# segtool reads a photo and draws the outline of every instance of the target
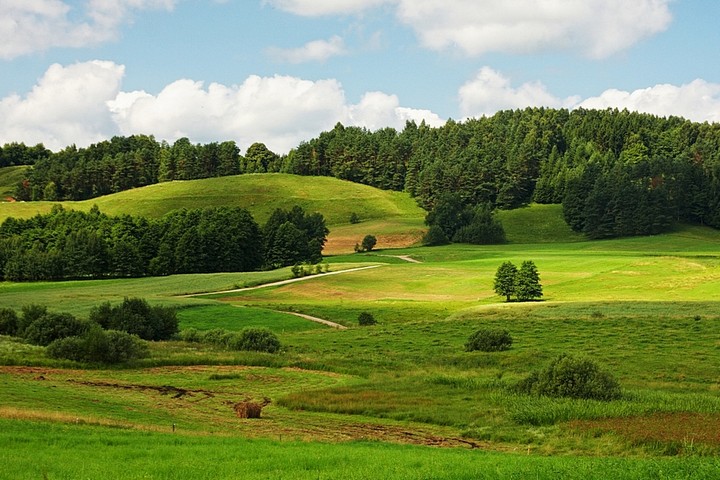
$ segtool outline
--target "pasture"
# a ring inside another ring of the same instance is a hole
[[[230,351],[211,345],[175,341],[151,343],[149,357],[119,368],[50,359],[43,349],[0,335],[0,478],[430,478],[710,478],[717,473],[720,444],[720,232],[698,227],[682,227],[667,235],[587,242],[563,226],[558,206],[535,206],[499,214],[511,243],[492,246],[407,247],[422,226],[422,215],[402,202],[352,198],[352,202],[328,201],[330,228],[347,241],[366,233],[406,239],[404,247],[350,255],[345,245],[327,259],[332,275],[315,275],[293,283],[241,290],[292,277],[290,269],[262,272],[171,276],[167,277],[0,285],[0,306],[18,309],[32,302],[84,317],[99,303],[139,295],[154,304],[177,306],[181,329],[238,331],[246,327],[266,326],[278,335],[284,348],[277,354]],[[616,377],[623,389],[621,399],[610,401],[560,399],[519,394],[513,386],[563,352],[593,358]],[[493,292],[493,274],[504,260],[533,260],[539,269],[544,292],[542,302],[506,303]],[[480,327],[506,328],[514,338],[511,350],[490,353],[464,351],[467,337]],[[270,398],[261,419],[238,419],[232,409],[235,402]],[[299,312],[342,324],[347,330],[334,329],[290,315]],[[356,323],[360,312],[371,312],[379,324],[362,328]],[[368,219],[354,226],[344,220],[353,210]],[[178,199],[166,208],[183,206],[180,191],[172,192]],[[179,190],[192,182],[174,182],[167,186]]]

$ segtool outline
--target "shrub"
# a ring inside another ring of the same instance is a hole
[[[24,330],[33,322],[47,313],[47,307],[42,305],[30,304],[22,307],[21,311],[21,315],[18,319],[17,336],[23,336]]]
[[[355,224],[360,223],[360,219],[359,215],[355,212],[353,212],[350,214],[349,221],[351,224]]]
[[[185,330],[184,330],[179,333],[179,339],[186,342],[195,343],[201,343],[203,340],[203,334],[198,330],[194,328],[190,328]]]
[[[147,340],[168,340],[178,332],[178,321],[175,309],[171,307],[155,306],[150,306],[146,300],[138,298],[126,298],[121,305],[112,306],[107,302],[93,309],[90,314],[90,320],[96,322],[106,329],[118,330],[137,335],[141,338]]]
[[[465,344],[465,350],[469,351],[496,352],[510,349],[513,341],[511,336],[507,330],[501,329],[490,329],[484,328],[478,330],[471,335]]]
[[[361,244],[361,248],[365,251],[369,252],[370,251],[374,248],[377,242],[376,236],[372,235],[366,235],[363,239]]]
[[[119,331],[111,330],[105,331],[99,328],[92,328],[83,335],[64,338],[53,341],[48,347],[47,352],[52,358],[66,359],[83,362],[92,362],[114,364],[127,362],[136,359],[148,356],[148,347],[138,336]]]
[[[7,308],[0,308],[0,334],[5,335],[9,335],[13,336],[17,334],[18,326],[18,318],[17,314],[13,309]]]
[[[269,330],[260,328],[249,328],[244,330],[239,334],[235,334],[228,344],[228,348],[235,350],[257,351],[260,352],[275,353],[279,350],[281,345],[277,336]]]
[[[591,359],[577,358],[563,353],[555,359],[542,371],[533,373],[517,385],[517,390],[522,393],[555,397],[566,397],[580,399],[590,399],[607,401],[621,398],[621,389],[619,383],[610,373],[604,371]]]
[[[422,244],[426,246],[432,246],[445,245],[450,243],[450,241],[442,228],[438,225],[431,225],[429,229],[422,239]]]
[[[377,322],[373,315],[371,313],[367,312],[363,312],[359,314],[358,319],[358,324],[361,326],[366,326],[375,325]]]
[[[87,331],[89,325],[87,322],[79,320],[72,315],[67,313],[48,313],[33,321],[24,331],[22,335],[25,340],[32,344],[46,346],[55,340],[75,336],[81,335]]]

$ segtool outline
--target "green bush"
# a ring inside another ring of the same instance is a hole
[[[620,398],[622,394],[620,386],[616,379],[609,373],[600,369],[596,363],[589,359],[574,357],[563,353],[555,359],[542,371],[533,373],[519,383],[516,387],[519,392],[534,395],[539,395],[553,397],[566,397],[580,399],[590,399],[608,401]]]
[[[254,351],[272,353],[279,351],[281,345],[277,336],[269,330],[260,328],[247,328],[240,333],[234,335],[228,343],[228,348],[233,350]]]
[[[366,326],[375,325],[377,322],[373,315],[371,313],[367,312],[363,312],[359,314],[358,319],[358,324],[361,326]]]
[[[511,348],[513,340],[508,331],[503,329],[494,329],[482,328],[473,333],[468,339],[465,345],[465,350],[468,351],[494,352],[507,350]]]
[[[18,327],[18,318],[17,314],[13,309],[7,308],[0,308],[0,334],[5,335],[9,335],[13,336],[17,335]]]
[[[22,334],[23,338],[28,342],[37,345],[46,346],[55,340],[75,336],[81,335],[87,331],[89,326],[88,322],[80,320],[68,313],[48,313],[38,318],[25,328]]]
[[[51,358],[65,359],[83,362],[115,364],[127,362],[136,359],[146,357],[148,353],[147,345],[137,336],[120,331],[110,330],[106,331],[96,327],[88,330],[84,335],[63,338],[54,341],[48,345],[47,353]]]
[[[450,241],[445,233],[442,228],[438,225],[431,225],[429,229],[422,239],[422,244],[426,246],[432,246],[445,245],[450,243]]]
[[[42,305],[30,304],[22,307],[21,311],[21,315],[18,319],[18,322],[16,335],[22,337],[25,330],[32,322],[47,314],[47,307]]]
[[[91,321],[96,322],[106,329],[118,330],[137,335],[141,338],[147,340],[168,340],[178,333],[178,321],[175,309],[171,307],[155,306],[150,306],[146,300],[139,298],[126,298],[121,305],[112,306],[107,302],[93,309],[90,314]]]

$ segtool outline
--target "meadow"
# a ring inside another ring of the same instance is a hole
[[[190,294],[236,290],[292,277],[289,270],[129,279],[0,285],[0,305],[18,309],[31,302],[83,316],[102,301],[118,302],[125,296],[141,296],[153,303],[177,306],[181,328],[238,330],[262,325],[277,333],[284,347],[279,354],[228,351],[212,346],[174,341],[152,343],[150,357],[119,368],[52,360],[39,348],[0,336],[0,473],[0,478],[531,478],[711,478],[717,474],[720,440],[720,231],[680,225],[674,233],[649,237],[586,242],[563,225],[559,206],[533,206],[500,214],[510,242],[504,245],[385,248],[364,254],[341,253],[326,258],[334,275],[317,275],[286,285],[196,296]],[[622,386],[622,398],[608,402],[528,396],[514,391],[515,384],[563,352],[592,358],[614,374]],[[544,291],[542,302],[506,303],[492,289],[493,274],[504,260],[519,262],[530,259],[537,263]],[[468,336],[481,326],[507,328],[514,340],[510,351],[490,353],[463,351]],[[261,419],[237,419],[231,407],[236,401],[270,399]],[[287,313],[301,312],[345,325],[347,330],[332,329]],[[362,328],[356,323],[360,312],[372,312],[379,324]],[[357,235],[373,225],[369,220],[356,225],[337,223]],[[333,207],[338,222],[355,207]],[[422,217],[397,216],[421,227]],[[383,222],[382,214],[366,214]]]

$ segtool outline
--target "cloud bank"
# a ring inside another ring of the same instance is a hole
[[[295,64],[310,62],[322,62],[334,56],[343,55],[346,53],[345,45],[343,39],[338,36],[334,36],[327,40],[320,40],[310,41],[301,47],[292,49],[268,48],[267,53],[277,61]]]
[[[265,0],[271,5],[297,15],[308,16],[357,14],[383,4],[394,7],[398,20],[413,29],[423,46],[433,50],[458,50],[467,56],[478,56],[489,52],[528,53],[551,51],[573,51],[592,58],[603,58],[628,48],[642,39],[664,31],[673,19],[668,7],[672,0],[431,0],[348,0],[343,2],[331,0]]]

